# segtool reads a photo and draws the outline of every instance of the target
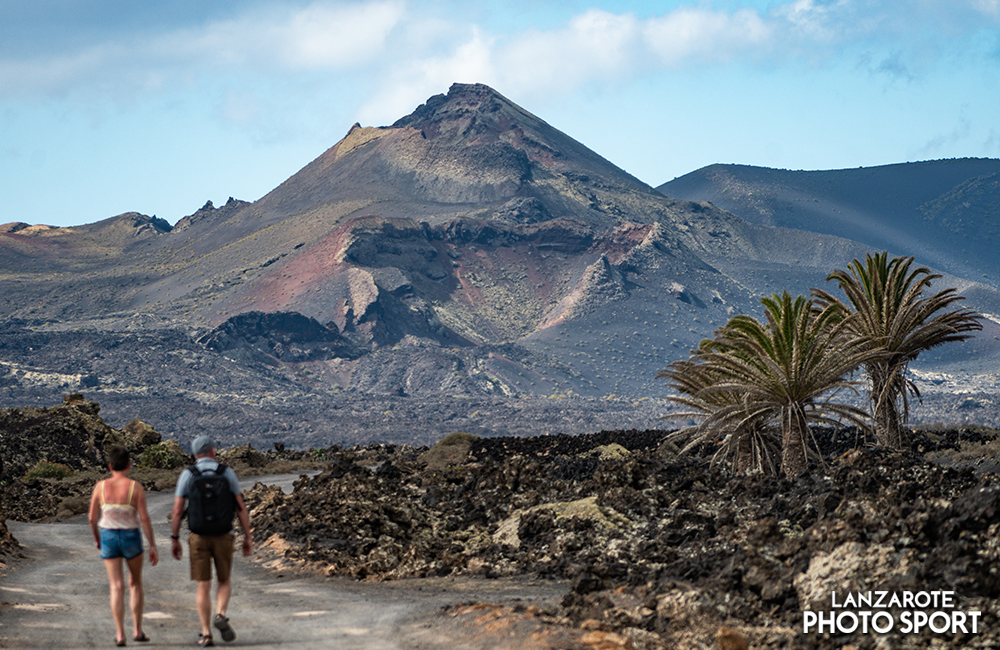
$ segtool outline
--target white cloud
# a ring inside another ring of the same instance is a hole
[[[408,113],[432,95],[444,91],[454,82],[478,82],[500,87],[501,81],[497,78],[492,58],[492,42],[478,29],[473,29],[471,35],[446,55],[407,58],[389,72],[370,99],[358,110],[359,120],[365,125],[384,125]]]
[[[741,9],[730,14],[699,7],[694,9],[683,7],[666,15],[649,19],[642,30],[649,46],[666,67],[677,67],[687,63],[724,62],[748,52],[769,50],[777,27],[753,10]]]
[[[454,82],[482,82],[508,94],[522,96],[571,90],[596,79],[605,80],[628,75],[643,53],[638,21],[632,15],[617,15],[602,11],[591,10],[572,18],[564,27],[552,30],[531,30],[505,38],[488,34],[481,28],[466,30],[455,28],[454,33],[464,32],[468,35],[443,55],[403,57],[405,61],[394,66],[375,96],[362,107],[360,114],[363,123],[382,124],[409,111],[432,94],[442,92]]]
[[[950,132],[940,134],[932,138],[916,151],[916,157],[924,157],[938,155],[950,145],[967,140],[972,132],[972,125],[967,118],[962,117],[958,119],[958,123]]]
[[[301,9],[272,8],[252,11],[232,19],[171,31],[155,36],[124,33],[111,40],[85,46],[74,52],[48,55],[44,52],[28,57],[0,60],[0,95],[63,92],[68,89],[100,90],[106,86],[137,89],[160,84],[174,75],[186,78],[204,69],[282,73],[321,70],[343,70],[365,65],[385,52],[389,36],[405,18],[405,4],[397,0],[379,0],[352,4],[318,2]]]
[[[496,74],[512,92],[563,91],[594,80],[612,80],[626,74],[638,64],[640,53],[639,22],[630,14],[618,15],[596,10],[590,10],[571,19],[565,28],[547,31],[533,30],[502,41],[498,45],[496,54],[497,66]]]
[[[787,30],[793,34],[800,34],[808,38],[816,40],[829,40],[838,37],[845,25],[837,23],[836,19],[837,10],[847,8],[850,4],[844,0],[833,3],[818,3],[813,0],[795,0],[791,2],[775,8],[774,15],[785,21],[791,29]]]
[[[282,82],[300,75],[318,80],[362,78],[373,91],[361,115],[389,117],[457,81],[481,81],[522,98],[572,90],[590,83],[619,83],[649,72],[737,62],[777,65],[802,60],[826,63],[859,46],[867,60],[881,61],[881,72],[915,74],[914,60],[935,56],[934,33],[947,31],[947,39],[983,28],[984,17],[1000,17],[1000,0],[917,0],[905,4],[887,0],[792,0],[761,10],[749,7],[722,10],[709,3],[686,4],[649,18],[592,8],[568,17],[562,24],[550,29],[497,30],[465,20],[457,5],[419,0],[360,0],[352,3],[318,0],[306,7],[264,2],[231,19],[197,24],[159,34],[121,33],[68,53],[0,58],[0,96],[64,93],[78,91],[111,95],[160,89],[207,78],[248,84],[272,74]]]
[[[348,5],[316,3],[300,10],[286,13],[271,11],[253,12],[234,19],[165,35],[150,47],[163,59],[178,58],[211,63],[217,65],[248,65],[289,70],[334,69],[360,65],[381,53],[392,30],[399,25],[405,14],[403,3],[390,0]]]
[[[400,51],[392,43],[386,47],[393,56],[380,61],[379,83],[359,114],[363,123],[383,124],[408,111],[432,94],[444,91],[453,82],[484,82],[522,101],[535,101],[548,95],[572,91],[593,83],[610,84],[627,83],[637,76],[659,70],[678,70],[731,63],[764,64],[772,68],[803,62],[827,66],[849,54],[849,61],[867,61],[870,72],[911,81],[940,55],[939,42],[955,36],[955,30],[975,30],[982,26],[968,20],[970,4],[957,13],[951,0],[920,0],[904,5],[888,0],[793,0],[761,10],[748,7],[725,10],[702,4],[683,5],[658,15],[641,18],[632,13],[618,14],[594,8],[578,13],[559,26],[547,29],[529,28],[519,32],[495,33],[482,26],[470,26],[455,19],[448,30],[440,17],[433,23],[435,39],[419,39],[412,36],[428,29],[431,18],[415,20],[413,9],[394,34],[409,45]],[[1000,0],[964,0],[984,11],[994,9]],[[946,28],[940,15],[949,15]]]
[[[1000,0],[972,0],[971,2],[972,8],[982,14],[989,16],[1000,18]]]
[[[994,129],[990,129],[988,136],[983,145],[983,150],[993,155],[997,155],[1000,154],[1000,134]]]

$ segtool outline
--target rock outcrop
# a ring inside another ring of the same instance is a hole
[[[478,439],[454,436],[464,449],[443,466],[441,456],[406,447],[376,446],[324,450],[329,469],[316,477],[299,479],[292,494],[257,486],[247,497],[265,560],[365,580],[468,574],[486,577],[525,575],[568,580],[570,586],[554,618],[588,629],[617,634],[639,648],[701,647],[725,626],[728,641],[748,640],[751,648],[817,649],[846,645],[875,649],[881,634],[802,634],[804,610],[830,609],[830,592],[951,590],[956,594],[955,611],[982,611],[978,634],[904,634],[898,629],[886,637],[897,648],[929,647],[932,637],[944,647],[986,647],[998,640],[1000,613],[994,604],[1000,588],[993,566],[1000,558],[1000,477],[928,462],[915,451],[939,448],[942,463],[963,439],[993,440],[997,432],[951,431],[945,435],[917,436],[913,454],[855,448],[855,432],[817,431],[828,464],[793,482],[758,476],[734,476],[698,457],[678,456],[661,443],[665,431],[615,431],[592,435]]]
[[[125,436],[108,425],[99,416],[100,406],[95,402],[86,400],[80,395],[68,395],[61,406],[46,408],[10,408],[0,410],[0,480],[8,481],[19,479],[40,460],[48,460],[66,465],[73,470],[101,469],[107,463],[106,450],[115,444],[125,444]]]
[[[99,415],[100,405],[79,394],[66,395],[62,405],[48,408],[12,408],[0,410],[0,523],[6,520],[33,521],[49,517],[75,515],[85,511],[94,482],[107,471],[107,452],[112,446],[122,445],[128,448],[134,462],[148,448],[160,442],[161,436],[155,429],[138,419],[133,420],[122,431],[112,428]],[[60,466],[71,476],[60,479],[33,476],[40,461]],[[0,555],[3,549],[4,528],[0,533]]]
[[[299,313],[266,313],[251,310],[233,317],[199,339],[199,343],[232,358],[275,365],[279,362],[301,362],[343,358],[355,358],[361,354],[350,341],[342,337],[335,323],[324,325]]]

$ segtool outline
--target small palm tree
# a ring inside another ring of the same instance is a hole
[[[853,314],[845,328],[848,333],[862,341],[872,355],[864,365],[870,388],[869,397],[877,442],[895,449],[903,449],[908,441],[905,426],[909,416],[908,392],[920,398],[918,388],[905,377],[908,366],[921,352],[948,342],[964,340],[972,336],[970,332],[982,329],[979,315],[967,309],[944,310],[963,298],[952,287],[925,297],[924,293],[940,275],[933,274],[925,267],[912,268],[914,257],[897,257],[890,260],[887,252],[867,255],[863,263],[855,258],[848,266],[848,270],[835,270],[826,280],[837,282],[847,299],[845,303],[824,290],[814,289],[813,294],[819,304]]]
[[[725,378],[711,366],[707,354],[711,349],[722,350],[717,340],[704,340],[691,359],[675,361],[657,374],[656,378],[666,380],[680,395],[671,399],[693,410],[670,415],[666,419],[692,418],[705,420],[702,424],[678,430],[668,437],[672,440],[686,440],[682,453],[703,444],[717,444],[719,448],[713,458],[713,463],[723,459],[732,459],[732,467],[739,472],[777,473],[776,459],[778,446],[769,431],[751,417],[741,418],[735,416],[736,407],[745,403],[744,396],[734,391],[708,390]],[[721,426],[713,426],[713,414],[722,409],[730,409],[727,423],[731,429]]]
[[[713,435],[735,435],[738,445],[741,438],[769,430],[781,431],[781,469],[787,477],[798,476],[808,465],[809,422],[828,423],[846,421],[867,428],[865,411],[833,400],[839,391],[854,388],[848,376],[867,360],[867,354],[857,340],[842,335],[849,318],[836,306],[819,309],[815,301],[783,293],[762,299],[766,319],[763,323],[750,316],[736,316],[717,331],[715,340],[704,343],[687,362],[676,363],[658,375],[669,380],[682,395],[674,400],[703,412],[705,419],[691,432],[703,438]]]

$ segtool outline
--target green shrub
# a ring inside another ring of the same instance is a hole
[[[33,467],[26,472],[24,479],[29,480],[39,478],[45,478],[62,479],[70,476],[74,473],[69,467],[63,464],[56,463],[45,460],[41,460]]]
[[[187,459],[169,445],[164,443],[157,443],[149,447],[140,455],[136,461],[136,466],[139,467],[159,469],[172,469],[183,466],[187,464]]]

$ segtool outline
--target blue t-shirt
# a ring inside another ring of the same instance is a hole
[[[187,498],[192,477],[190,470],[186,467],[180,475],[177,482],[175,490],[175,497]],[[209,457],[197,458],[195,465],[201,472],[210,472],[214,473],[220,463]],[[241,495],[241,490],[238,478],[232,468],[227,466],[224,475],[227,479],[233,495]]]

